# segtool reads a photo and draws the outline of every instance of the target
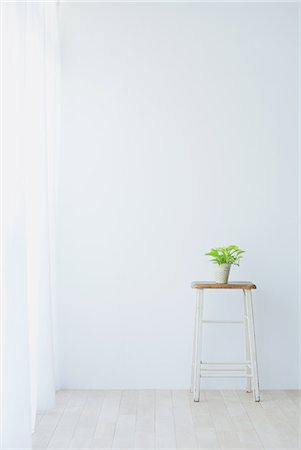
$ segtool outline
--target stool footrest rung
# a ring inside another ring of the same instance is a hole
[[[209,324],[244,324],[244,321],[238,320],[234,320],[230,321],[226,320],[202,320],[202,323]]]
[[[211,372],[215,372],[219,371],[223,372],[227,371],[228,372],[235,372],[235,371],[239,372],[243,372],[246,370],[242,368],[201,368],[201,371]]]
[[[215,361],[211,361],[205,362],[201,361],[201,365],[250,365],[251,363],[251,361],[235,362],[228,362],[220,361],[222,362]]]
[[[221,374],[217,375],[201,375],[201,378],[252,378],[252,375],[250,374],[240,374],[226,375]]]

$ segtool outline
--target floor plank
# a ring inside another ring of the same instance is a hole
[[[176,449],[176,441],[174,421],[173,414],[172,395],[171,391],[156,391],[155,410],[155,431],[156,449]]]
[[[155,449],[155,396],[154,391],[140,391],[138,395],[136,425],[135,429],[134,446],[137,449],[143,449],[147,448],[150,449]]]

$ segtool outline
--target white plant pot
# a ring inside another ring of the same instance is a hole
[[[223,284],[227,284],[231,267],[231,264],[223,264],[219,265],[215,265],[215,282],[218,283]]]

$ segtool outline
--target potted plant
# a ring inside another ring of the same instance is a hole
[[[215,279],[216,283],[224,284],[228,283],[229,274],[231,267],[231,265],[235,265],[239,266],[240,259],[242,258],[242,254],[246,251],[240,249],[237,245],[232,245],[227,247],[222,247],[212,248],[209,252],[205,253],[206,256],[210,256],[212,257],[211,261],[216,265],[215,275]]]

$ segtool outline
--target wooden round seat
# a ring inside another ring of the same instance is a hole
[[[210,281],[196,281],[192,282],[191,287],[195,289],[241,289],[245,290],[256,289],[256,285],[250,282],[244,281],[230,282],[232,283],[223,284]]]

